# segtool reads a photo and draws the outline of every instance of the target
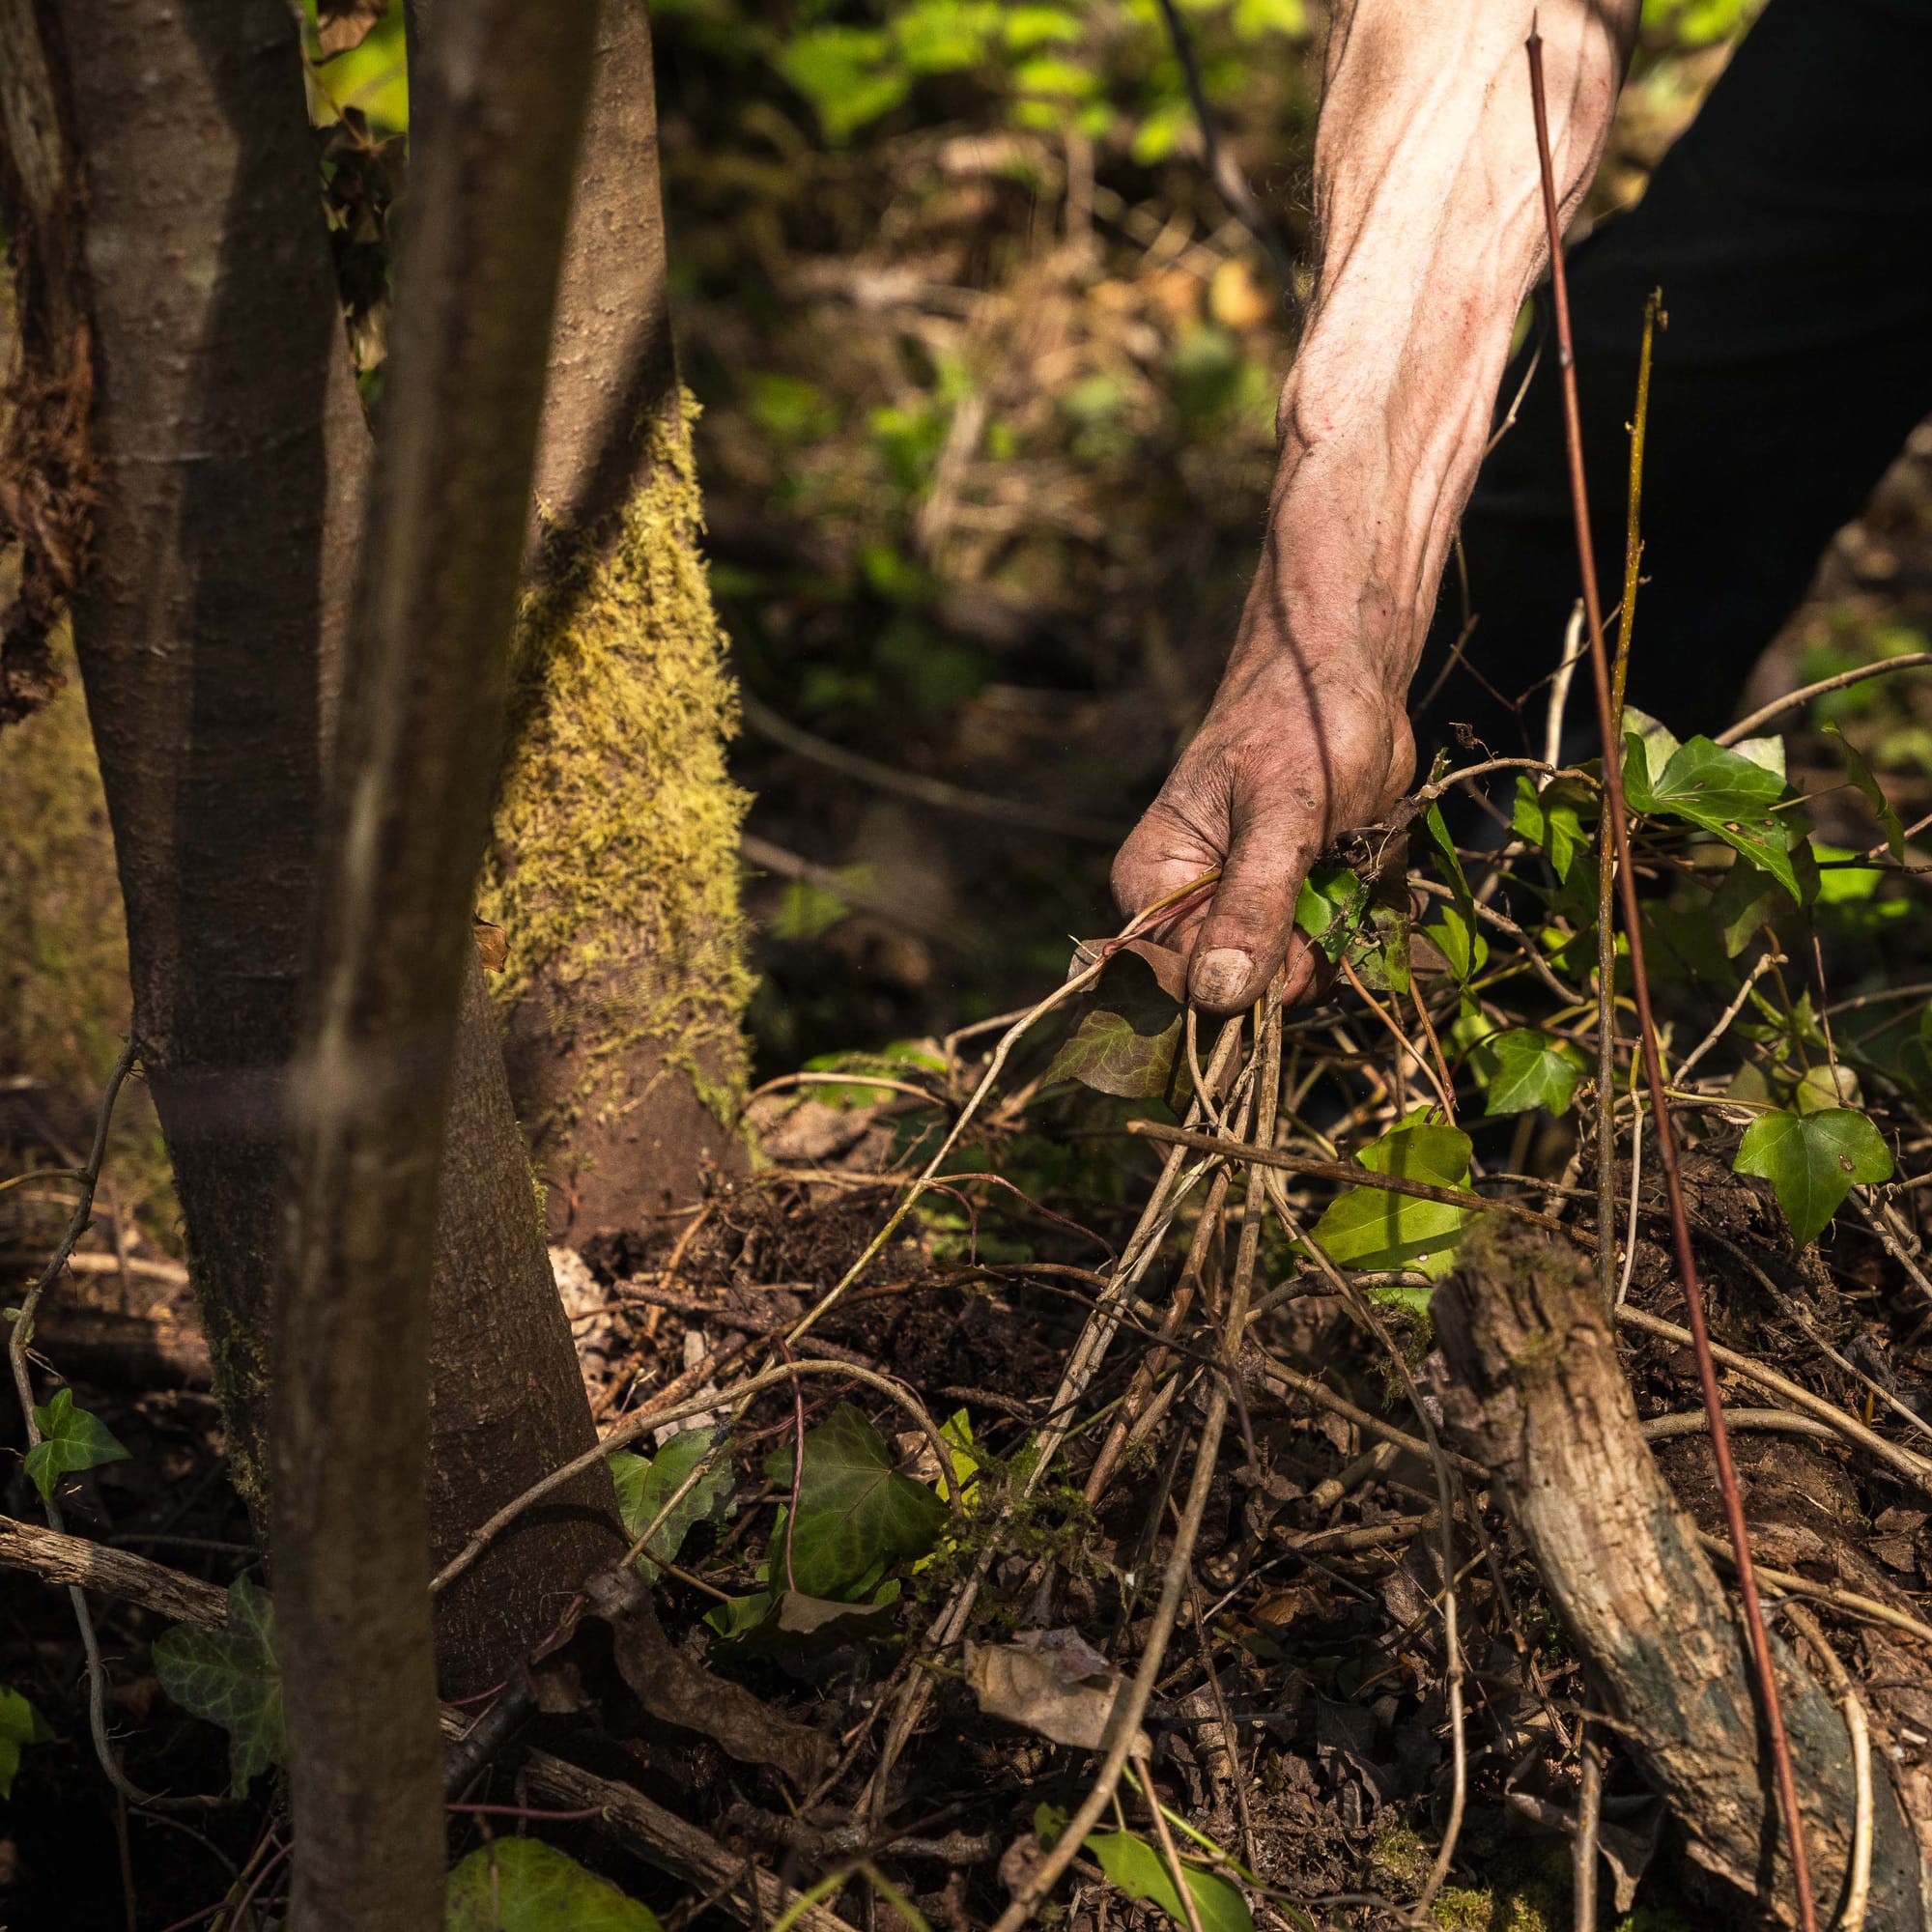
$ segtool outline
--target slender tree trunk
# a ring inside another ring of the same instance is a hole
[[[384,424],[358,575],[318,958],[303,1032],[289,1264],[275,1313],[274,1537],[297,1859],[291,1927],[424,1932],[440,1922],[443,1830],[428,1578],[429,1314],[443,1125],[465,974],[472,968],[469,913],[502,726],[517,573],[571,171],[590,75],[596,13],[591,0],[474,0],[449,13],[415,79],[437,132],[421,154],[398,267],[398,317]]]
[[[736,727],[736,700],[699,552],[702,508],[691,459],[691,401],[679,388],[668,325],[650,32],[643,0],[611,0],[606,5],[554,328],[511,718],[512,740],[485,869],[484,911],[506,930],[510,961],[500,983],[511,1086],[548,1187],[550,1228],[577,1236],[694,1197],[709,1165],[732,1163],[738,1148],[726,1125],[745,1067],[739,1024],[747,992],[736,849],[745,802],[727,777],[724,747]]]
[[[292,21],[278,0],[194,0],[163,15],[123,0],[65,11],[56,36],[26,0],[0,0],[0,132],[16,187],[9,225],[43,288],[59,264],[71,264],[65,327],[91,327],[99,482],[95,564],[76,598],[75,628],[119,858],[128,925],[136,1036],[169,1145],[238,1486],[263,1517],[269,1293],[277,1242],[287,1078],[316,899],[316,837],[371,449],[338,315]],[[435,1557],[449,1555],[478,1520],[594,1439],[479,977],[472,969],[457,1063],[432,1313],[434,1445],[428,1496]],[[616,1549],[609,1478],[600,1470],[470,1570],[437,1605],[443,1685],[451,1695],[486,1687],[549,1629],[572,1586]],[[86,185],[48,187],[49,151]],[[44,138],[67,121],[72,152]]]

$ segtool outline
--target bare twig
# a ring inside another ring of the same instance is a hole
[[[1801,707],[1816,697],[1877,677],[1932,665],[1932,652],[1912,652],[1864,666],[1808,684],[1773,700],[1717,735],[1714,742],[1726,748],[1751,736],[1759,727],[1790,710]]]
[[[1465,1190],[1435,1186],[1360,1167],[1293,1155],[1279,1150],[1235,1141],[1150,1121],[1137,1120],[1126,1122],[1127,1132],[1161,1144],[1214,1153],[1232,1161],[1243,1161],[1277,1171],[1483,1211],[1497,1211],[1586,1245],[1594,1245],[1594,1238],[1585,1231],[1508,1200],[1496,1200]]]
[[[1600,832],[1598,861],[1598,1040],[1597,1105],[1598,1283],[1606,1304],[1622,1295],[1613,1290],[1616,1208],[1614,1164],[1615,1050],[1615,936],[1613,905],[1616,867],[1626,855]],[[1660,299],[1655,290],[1646,300],[1630,459],[1624,583],[1607,712],[1600,716],[1605,766],[1622,758],[1622,721],[1641,553],[1640,505],[1654,333]],[[1593,611],[1596,590],[1593,579],[1573,621],[1573,638],[1589,610],[1594,626],[1591,648],[1602,653],[1601,616]],[[1575,384],[1568,341],[1561,348],[1566,381]],[[1605,814],[1612,795],[1605,773]],[[1634,1150],[1632,1186],[1634,1200],[1636,1186]]]

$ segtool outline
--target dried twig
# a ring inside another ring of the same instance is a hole
[[[1598,1040],[1597,1107],[1598,1282],[1606,1304],[1621,1296],[1614,1287],[1616,1203],[1614,1161],[1615,1061],[1615,934],[1613,912],[1615,874],[1620,856],[1613,842],[1600,838],[1598,859]],[[1653,347],[1660,298],[1654,290],[1645,305],[1630,458],[1624,582],[1619,613],[1618,634],[1604,739],[1605,763],[1622,758],[1622,722],[1641,553],[1640,507]],[[1574,639],[1595,595],[1594,582],[1586,598],[1578,603],[1571,627]],[[1565,374],[1572,370],[1567,342],[1562,350]],[[1601,651],[1601,615],[1592,647]],[[1632,1193],[1635,1194],[1635,1145],[1634,1141]]]
[[[1717,735],[1714,742],[1726,748],[1749,737],[1763,725],[1789,711],[1803,706],[1817,697],[1879,676],[1932,666],[1932,652],[1912,652],[1851,669],[1804,686],[1774,699]]]

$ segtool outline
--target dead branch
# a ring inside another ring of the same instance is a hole
[[[1493,1472],[1548,1589],[1639,1764],[1667,1798],[1690,1835],[1692,1858],[1785,1922],[1792,1920],[1788,1838],[1776,1833],[1747,1634],[1698,1546],[1698,1537],[1650,1458],[1602,1304],[1575,1250],[1482,1229],[1463,1247],[1461,1265],[1435,1297],[1435,1329],[1450,1370],[1441,1394],[1452,1427]],[[1772,1642],[1821,1914],[1833,1910],[1851,1861],[1857,1803],[1851,1745],[1840,1711],[1779,1641]],[[1868,1923],[1917,1929],[1926,1923],[1918,1847],[1889,1786],[1876,1796]]]

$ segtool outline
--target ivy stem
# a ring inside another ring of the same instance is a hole
[[[1614,1016],[1615,974],[1614,902],[1616,865],[1613,847],[1600,827],[1598,887],[1599,975],[1598,980],[1599,1057],[1597,1077],[1599,1286],[1606,1306],[1614,1302],[1617,1287],[1615,1232],[1618,1218],[1614,1117],[1617,1080]],[[1641,554],[1640,507],[1655,329],[1661,317],[1662,289],[1654,289],[1645,300],[1634,412],[1632,425],[1623,587],[1610,689],[1610,715],[1616,733],[1605,737],[1605,759],[1621,758],[1622,724]],[[1631,1188],[1636,1185],[1634,1153]]]
[[[1560,225],[1549,148],[1541,36],[1532,28],[1526,46],[1558,345],[1568,468],[1603,751],[1604,810],[1615,842],[1616,879],[1627,938],[1633,989],[1660,1168],[1663,1179],[1675,1251],[1711,1438],[1717,1480],[1736,1569],[1789,1845],[1801,1932],[1818,1932],[1804,1828],[1768,1634],[1722,1407],[1690,1230],[1647,980],[1625,803],[1609,659],[1605,644],[1584,471],[1580,413]]]

